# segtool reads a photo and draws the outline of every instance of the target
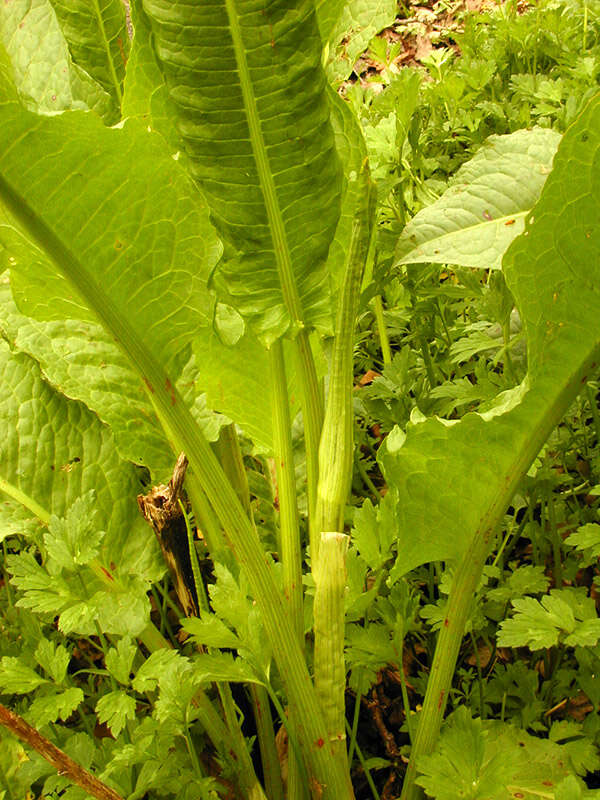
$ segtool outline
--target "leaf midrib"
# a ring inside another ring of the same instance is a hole
[[[515,223],[522,221],[531,211],[532,208],[500,217],[492,220],[488,220],[454,230],[445,232],[428,239],[413,247],[399,258],[395,263],[395,265],[418,263],[408,257],[415,256],[423,248],[429,247],[438,242],[442,244],[447,240],[458,235],[463,235],[469,232],[481,231],[491,227],[496,227],[500,228],[501,224],[505,226],[513,219]],[[428,253],[423,254],[419,254],[417,258],[431,260]],[[443,263],[454,263],[446,259]]]
[[[110,44],[106,32],[103,19],[98,0],[93,0],[94,9],[98,19],[98,24],[101,32],[102,44],[105,51],[110,72],[113,82],[120,107],[122,103],[122,92],[120,82],[117,76],[110,48]]]
[[[272,172],[270,166],[246,55],[239,18],[235,0],[225,0],[231,34],[251,143],[264,200],[284,302],[294,327],[299,330],[304,327],[303,310],[294,274],[291,255]]]

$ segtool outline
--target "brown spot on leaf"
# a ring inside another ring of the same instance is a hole
[[[174,388],[169,378],[166,378],[165,385],[166,391],[169,393],[171,405],[174,406],[176,403],[176,397]]]

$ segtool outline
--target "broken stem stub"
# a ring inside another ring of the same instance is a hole
[[[152,488],[149,493],[137,497],[138,506],[142,514],[154,530],[164,558],[171,572],[179,601],[186,616],[198,616],[199,605],[194,580],[191,558],[189,550],[185,517],[178,500],[183,499],[183,484],[188,464],[186,454],[180,453],[171,478],[167,486],[163,484]]]

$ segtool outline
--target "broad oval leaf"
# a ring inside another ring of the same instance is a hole
[[[250,0],[228,0],[195,4],[144,0],[144,8],[152,22],[156,48],[172,97],[178,107],[180,131],[184,139],[192,170],[209,204],[214,222],[228,249],[219,271],[231,304],[250,320],[255,330],[267,344],[288,330],[310,325],[326,331],[331,329],[331,308],[325,261],[339,213],[340,170],[330,125],[325,77],[321,65],[321,44],[312,1],[273,2],[259,8]]]
[[[523,231],[525,218],[537,200],[552,166],[552,161],[561,137],[554,130],[540,129],[518,131],[504,136],[491,136],[474,157],[460,168],[450,186],[436,202],[417,213],[404,229],[396,245],[395,264],[428,263],[442,263],[468,267],[499,269],[505,252],[512,241]]]

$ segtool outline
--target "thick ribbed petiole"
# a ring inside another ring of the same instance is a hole
[[[356,320],[363,272],[368,254],[374,221],[376,191],[371,179],[366,161],[359,176],[362,201],[354,216],[350,246],[348,251],[342,295],[337,315],[328,393],[325,416],[319,450],[319,476],[314,524],[315,531],[342,531],[344,526],[344,511],[352,479],[353,463],[353,349]],[[313,565],[318,557],[318,552],[312,552]]]
[[[325,532],[321,536],[319,562],[314,574],[315,582],[314,613],[314,678],[317,697],[325,717],[328,739],[328,744],[336,760],[347,762],[345,723],[345,690],[344,625],[345,621],[344,598],[346,587],[346,559],[349,537],[343,533]]]
[[[265,790],[268,800],[283,800],[283,786],[276,745],[268,693],[264,687],[256,684],[249,684],[248,689],[252,704],[255,721],[263,771]],[[238,436],[234,423],[222,428],[218,441],[213,448],[242,505],[254,526],[249,486]]]
[[[271,370],[273,431],[273,440],[279,504],[279,548],[282,567],[284,596],[288,604],[291,623],[297,635],[300,646],[304,648],[302,569],[302,558],[291,434],[291,423],[283,347],[281,340],[276,340],[269,350]],[[306,797],[306,789],[296,754],[290,750],[288,757],[288,800],[301,800]]]
[[[231,423],[220,430],[219,438],[215,444],[214,449],[224,471],[231,483],[249,517],[251,517],[251,511],[250,494],[247,475],[243,462],[243,458],[235,425]]]
[[[302,648],[303,644],[302,556],[297,505],[291,434],[291,426],[285,366],[282,343],[279,339],[269,349],[271,369],[274,457],[276,469],[279,507],[279,536],[280,558],[282,566],[284,594],[289,607],[289,616]]]
[[[307,480],[307,490],[309,529],[309,542],[312,554],[318,550],[320,531],[315,524],[315,510],[317,502],[317,488],[319,469],[319,445],[323,423],[323,406],[322,387],[317,375],[313,353],[309,337],[306,330],[301,330],[294,340],[296,349],[297,363],[297,373],[300,385],[305,445]]]
[[[273,722],[268,693],[264,687],[256,684],[250,684],[248,687],[252,703],[260,751],[265,792],[269,800],[284,800],[284,795],[280,764],[275,743]]]

